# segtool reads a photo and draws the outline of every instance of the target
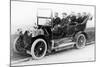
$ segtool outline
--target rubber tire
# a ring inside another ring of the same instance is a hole
[[[84,48],[86,45],[86,36],[84,34],[80,33],[81,34],[76,34],[75,39],[76,39],[76,43],[75,46],[77,49]],[[84,38],[84,44],[80,47],[78,44],[78,38],[81,36],[85,37]]]
[[[45,40],[40,38],[38,39],[36,39],[33,43],[31,49],[31,54],[33,59],[37,60],[41,59],[46,55],[47,49],[47,44]],[[45,50],[42,56],[40,57],[36,57],[34,53],[34,48],[39,41],[43,41],[45,44]]]
[[[25,51],[24,50],[19,52],[16,48],[16,42],[19,38],[18,36],[14,41],[13,48],[14,52],[19,53],[25,53]]]

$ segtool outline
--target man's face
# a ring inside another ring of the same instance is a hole
[[[62,17],[65,18],[65,15],[63,13]]]
[[[83,16],[86,16],[86,12],[83,12]]]
[[[81,17],[81,14],[79,13],[76,15],[79,17]]]
[[[73,12],[69,15],[74,16],[75,16],[75,13]]]
[[[55,17],[58,17],[58,13],[55,13]]]
[[[65,18],[66,18],[67,15],[66,14],[62,14],[62,17]]]

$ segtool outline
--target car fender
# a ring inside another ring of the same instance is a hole
[[[35,29],[37,30],[33,30],[31,34],[32,34],[32,37],[35,37],[40,35],[44,35],[44,31],[41,29]]]
[[[74,35],[74,39],[75,37],[76,36],[80,34],[84,34],[87,40],[88,38],[87,33],[83,31],[78,31],[80,32],[76,32]]]

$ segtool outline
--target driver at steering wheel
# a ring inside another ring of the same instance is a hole
[[[64,30],[67,30],[68,23],[69,21],[67,15],[68,14],[64,12],[63,14],[62,12],[62,17],[64,17],[60,20],[62,21],[56,26],[58,27],[53,27],[56,29],[54,30],[58,32],[56,33],[61,33],[66,31]]]
[[[61,21],[60,17],[59,17],[57,12],[55,12],[55,15],[53,19],[53,27],[58,25],[58,23],[59,25]]]
[[[68,21],[67,13],[62,13],[62,16],[63,18],[62,18],[60,23],[54,26],[54,28],[53,28],[53,35],[58,35],[59,36],[60,37],[60,36],[63,36],[63,33],[67,32],[65,30],[67,30],[68,22],[70,22]],[[59,36],[59,35],[61,35]]]
[[[64,17],[58,22],[60,23],[55,22],[58,24],[54,25],[54,29],[58,30],[58,28],[63,28],[68,25],[69,19],[68,21],[67,13],[62,13],[62,17]]]

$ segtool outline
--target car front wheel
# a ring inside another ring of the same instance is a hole
[[[17,37],[14,41],[14,43],[13,48],[14,52],[19,53],[25,53],[25,51],[23,47],[20,45],[23,45],[23,39],[22,41],[21,37]]]
[[[33,43],[31,49],[31,54],[33,58],[34,59],[39,60],[37,59],[41,59],[46,55],[47,49],[47,44],[45,40],[41,38],[40,39],[36,39]]]

